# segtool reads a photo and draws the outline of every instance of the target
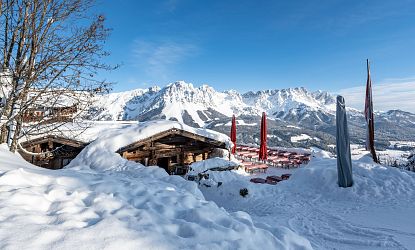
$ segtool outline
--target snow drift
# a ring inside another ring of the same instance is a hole
[[[211,130],[191,127],[175,121],[161,120],[155,120],[153,121],[143,122],[136,124],[132,124],[121,127],[106,130],[101,132],[97,139],[87,146],[66,168],[77,167],[84,167],[101,170],[121,170],[140,165],[141,164],[133,163],[123,158],[115,152],[119,149],[132,143],[149,137],[155,134],[160,133],[175,128],[196,134],[225,143],[229,149],[232,143],[229,137],[223,134]]]
[[[11,153],[4,147],[0,148],[0,249],[22,249],[28,246],[35,249],[47,249],[51,248],[64,249],[84,248],[95,249],[254,249],[259,246],[268,249],[310,248],[309,242],[288,229],[282,228],[277,234],[254,226],[251,218],[247,213],[238,211],[229,213],[212,202],[206,201],[195,183],[186,181],[182,177],[168,175],[163,169],[156,167],[144,167],[139,164],[125,160],[115,153],[116,149],[137,140],[147,131],[145,124],[114,129],[102,134],[99,138],[86,147],[66,169],[56,171],[38,168],[29,164],[18,156]],[[172,126],[165,123],[151,122],[164,128]]]
[[[274,186],[263,184],[255,184],[248,182],[253,176],[245,176],[241,171],[209,172],[210,182],[223,182],[220,186],[206,187],[200,186],[201,191],[207,200],[211,200],[230,211],[245,210],[253,219],[254,225],[272,232],[279,231],[272,225],[278,225],[286,227],[309,240],[314,249],[411,249],[415,243],[415,231],[413,227],[415,220],[413,202],[415,198],[415,173],[394,168],[381,166],[373,162],[372,158],[365,156],[357,156],[353,163],[354,186],[347,188],[340,188],[337,183],[337,176],[336,159],[330,157],[327,152],[319,151],[307,166],[294,170],[289,180],[283,181]],[[238,191],[242,188],[247,188],[250,192],[245,198],[241,197]]]

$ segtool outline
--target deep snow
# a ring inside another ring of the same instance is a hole
[[[336,159],[330,158],[328,154],[323,151],[317,153],[311,162],[305,167],[291,171],[292,175],[289,180],[281,182],[274,186],[263,184],[254,184],[249,182],[250,178],[258,176],[263,177],[272,173],[246,176],[237,171],[227,172],[210,172],[211,181],[222,182],[222,186],[209,188],[202,185],[200,187],[206,199],[211,200],[230,211],[244,211],[251,215],[255,226],[268,229],[270,225],[280,225],[285,226],[298,234],[307,238],[315,249],[414,249],[415,243],[415,208],[413,203],[415,199],[415,173],[374,164],[370,157],[362,155],[354,156],[353,164],[354,186],[346,189],[338,187],[337,180]],[[245,198],[240,198],[239,188],[247,188],[250,194]],[[287,171],[279,168],[280,174]]]
[[[311,249],[310,243],[287,228],[276,225],[270,231],[255,227],[250,216],[244,212],[238,211],[230,213],[213,202],[205,200],[196,183],[185,181],[182,177],[168,175],[163,169],[156,167],[144,167],[139,164],[125,160],[115,153],[116,149],[137,139],[140,125],[116,128],[101,134],[99,138],[87,146],[77,158],[65,169],[56,171],[38,168],[27,163],[20,156],[9,153],[3,144],[0,148],[0,249],[74,249],[78,248],[85,249],[254,249],[260,246],[266,249]]]
[[[337,187],[336,160],[326,152],[313,149],[313,159],[309,164],[298,169],[270,168],[266,174],[248,175],[241,170],[216,172],[208,170],[211,182],[221,181],[223,185],[207,187],[176,176],[170,176],[163,170],[157,167],[146,167],[124,159],[114,152],[119,148],[139,139],[150,130],[143,124],[129,124],[99,131],[99,137],[86,147],[66,169],[56,171],[38,168],[27,163],[20,156],[9,153],[4,145],[0,145],[0,249],[72,249],[76,248],[99,249],[259,249],[412,249],[415,244],[415,209],[413,203],[415,199],[415,173],[384,167],[373,163],[369,157],[359,154],[353,155],[354,187],[346,189]],[[265,184],[255,184],[248,182],[251,177],[288,173],[292,174],[289,180],[283,181],[274,186]],[[196,170],[203,171],[216,165],[233,164],[221,159],[214,159],[194,165]],[[248,188],[249,195],[244,198],[238,193],[241,188]]]

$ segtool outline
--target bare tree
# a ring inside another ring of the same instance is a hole
[[[38,120],[30,120],[29,125],[23,130],[25,119],[35,108],[46,107],[51,108],[69,106],[76,107],[76,115],[82,114],[81,110],[87,107],[92,94],[109,90],[110,84],[105,81],[96,79],[97,73],[102,70],[111,70],[115,68],[103,62],[103,58],[108,55],[103,46],[109,33],[108,29],[104,27],[104,15],[94,15],[90,13],[95,0],[0,0],[0,74],[0,95],[3,95],[3,106],[0,111],[2,117],[0,143],[8,142],[10,150],[14,151],[19,138],[33,132],[38,132],[41,126],[43,131],[49,131],[57,129],[62,125],[62,121],[56,122],[45,116]]]

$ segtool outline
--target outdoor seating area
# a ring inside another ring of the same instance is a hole
[[[266,160],[259,160],[259,148],[248,146],[237,146],[235,156],[241,161],[244,168],[247,173],[262,172],[266,172],[269,166],[278,167],[289,169],[292,168],[296,168],[303,164],[307,164],[311,159],[311,155],[308,153],[303,153],[291,152],[280,150],[270,149],[266,151],[268,156]]]
[[[248,173],[261,172],[265,173],[268,168],[269,167],[265,164],[256,164],[252,162],[244,162],[241,164],[245,167],[245,171]]]

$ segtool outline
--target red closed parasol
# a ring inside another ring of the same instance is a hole
[[[233,141],[233,146],[231,151],[233,155],[234,154],[236,153],[236,122],[235,115],[233,115],[232,120],[231,132],[230,136],[232,143]]]
[[[261,133],[260,137],[261,139],[259,155],[259,160],[266,160],[267,158],[267,142],[266,144],[267,138],[267,131],[266,120],[266,116],[265,112],[262,113],[261,126]]]

